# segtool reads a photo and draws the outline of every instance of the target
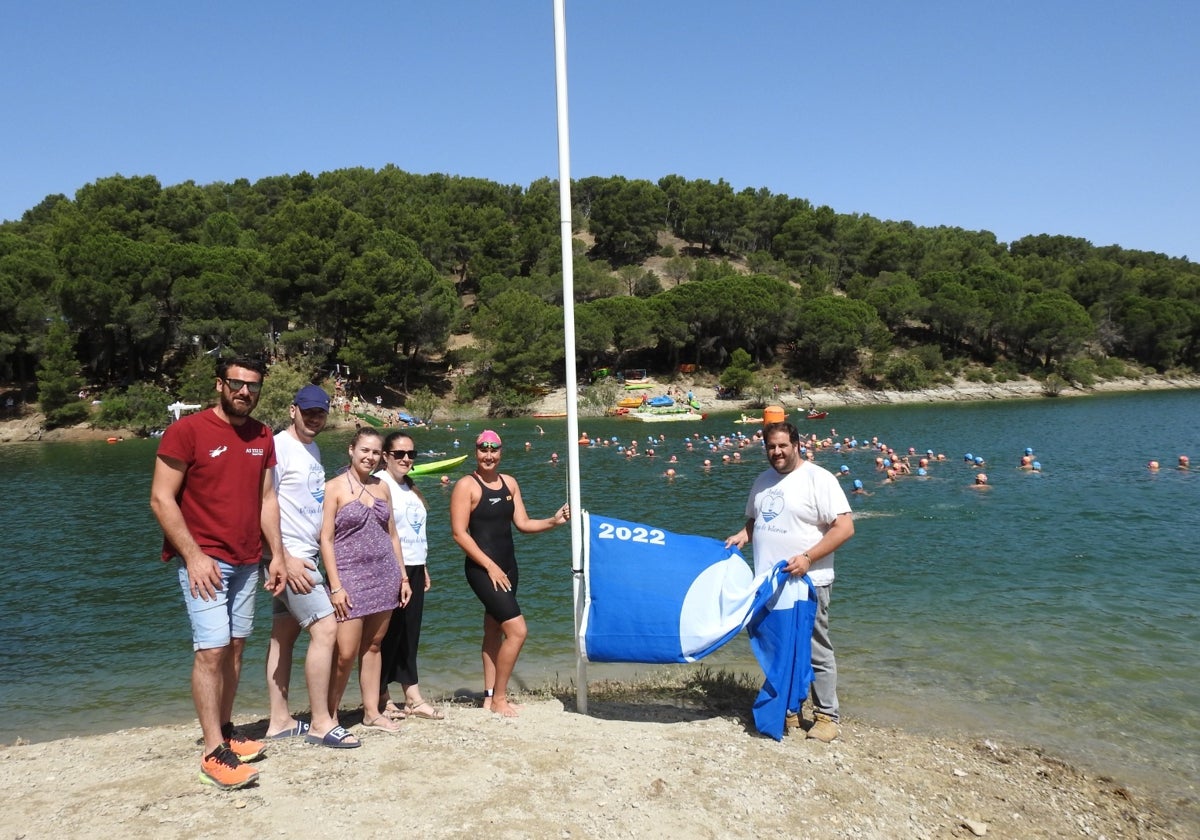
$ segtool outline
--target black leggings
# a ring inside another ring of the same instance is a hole
[[[398,682],[405,686],[419,683],[417,663],[417,654],[422,622],[426,577],[426,565],[406,566],[411,588],[411,596],[407,605],[393,610],[389,625],[381,644],[382,665],[381,678],[384,689],[390,682]]]

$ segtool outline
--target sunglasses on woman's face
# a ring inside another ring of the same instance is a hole
[[[386,453],[393,458],[398,460],[406,457],[414,461],[418,452],[414,449],[405,450],[403,449],[397,449],[395,450],[391,450]]]
[[[477,446],[477,450],[486,452],[487,451],[497,451],[501,450],[501,445],[493,443],[479,443]]]

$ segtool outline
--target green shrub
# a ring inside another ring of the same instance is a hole
[[[1096,366],[1094,361],[1085,357],[1076,357],[1065,361],[1059,366],[1060,376],[1066,381],[1082,387],[1090,387],[1094,385],[1096,380],[1095,373]]]
[[[1125,362],[1118,358],[1112,357],[1104,357],[1096,361],[1096,375],[1103,380],[1107,380],[1123,378],[1129,375],[1128,367]]]
[[[920,359],[910,353],[900,356],[894,357],[887,362],[884,369],[883,378],[886,384],[895,390],[906,391],[917,390],[928,386],[930,379],[929,372]]]
[[[1052,397],[1058,396],[1067,383],[1062,377],[1055,373],[1049,373],[1042,382],[1042,391],[1045,396]]]
[[[1011,360],[1003,359],[996,362],[992,367],[992,374],[996,382],[1004,382],[1013,381],[1021,378],[1021,373],[1017,364]]]
[[[428,386],[423,386],[407,396],[405,406],[409,413],[420,420],[431,423],[435,412],[440,403],[439,399]]]
[[[94,423],[97,427],[107,429],[128,428],[141,435],[147,435],[150,431],[165,427],[169,420],[168,405],[174,401],[165,390],[150,383],[139,382],[132,385],[123,393],[112,391],[106,392],[101,399],[101,404]]]
[[[88,420],[90,415],[90,410],[88,404],[82,401],[75,401],[46,412],[46,422],[47,428],[55,428],[69,426],[73,426]]]
[[[994,383],[995,378],[990,369],[973,367],[967,369],[963,375],[968,382],[990,384]]]
[[[909,352],[909,355],[918,360],[928,371],[935,372],[942,371],[945,367],[945,363],[941,351],[937,346],[931,345],[918,345]]]

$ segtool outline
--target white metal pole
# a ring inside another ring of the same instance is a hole
[[[566,452],[571,453],[567,460],[569,503],[572,511],[571,526],[572,564],[577,678],[577,711],[587,714],[587,683],[586,662],[580,654],[579,634],[584,598],[582,555],[583,546],[578,445],[579,435],[573,287],[573,260],[570,162],[569,145],[565,13],[565,0],[554,0],[555,64],[556,74],[560,216],[564,322],[567,426]]]

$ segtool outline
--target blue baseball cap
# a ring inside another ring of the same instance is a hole
[[[320,409],[326,411],[330,409],[330,399],[327,393],[318,386],[310,384],[300,389],[294,397],[293,404],[302,410]]]

